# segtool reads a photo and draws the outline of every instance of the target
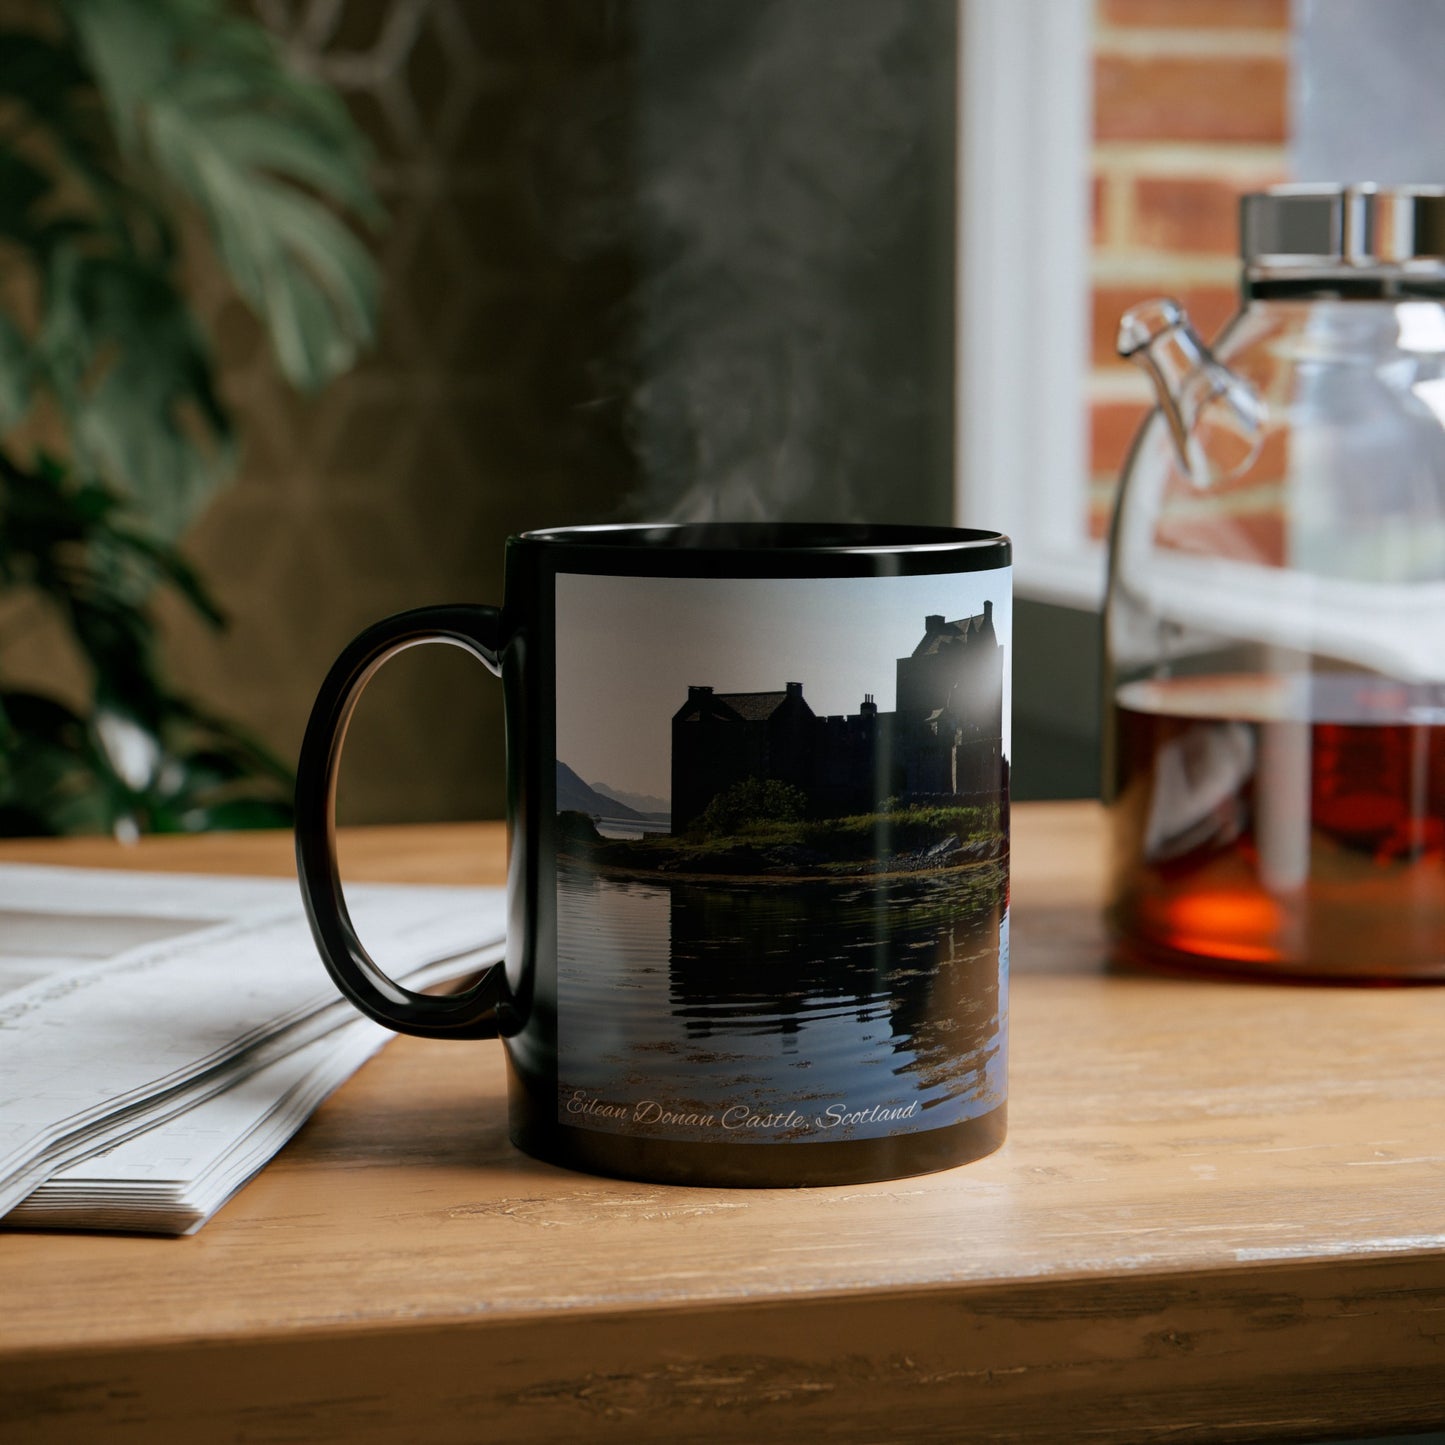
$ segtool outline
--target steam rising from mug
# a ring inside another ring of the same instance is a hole
[[[592,176],[596,201],[585,218],[595,242],[616,226],[638,258],[639,276],[627,303],[632,360],[614,384],[625,388],[628,429],[644,480],[630,512],[679,521],[852,517],[886,512],[902,478],[927,470],[949,446],[948,368],[951,349],[952,6],[882,4],[875,0],[733,0],[724,5],[677,5],[674,0],[644,0],[630,10],[636,27],[637,72],[628,80],[636,107],[632,176]],[[585,144],[573,151],[578,171],[596,171],[596,131],[590,158]],[[597,121],[596,105],[579,98],[578,126]],[[602,191],[613,184],[626,188],[629,201],[619,208]]]

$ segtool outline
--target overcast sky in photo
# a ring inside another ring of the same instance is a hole
[[[717,693],[782,691],[788,681],[802,682],[804,698],[816,714],[857,714],[865,694],[872,693],[881,713],[895,710],[896,659],[909,655],[924,635],[926,615],[941,614],[951,621],[982,612],[985,600],[992,600],[997,637],[1004,646],[1004,754],[1011,755],[1011,592],[1007,570],[906,577],[795,579],[663,578],[562,574],[557,577],[557,757],[588,782],[669,799],[672,717],[687,700],[689,685],[711,685]]]

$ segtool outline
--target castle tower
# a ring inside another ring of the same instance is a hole
[[[897,659],[898,726],[906,759],[909,792],[918,795],[967,795],[997,788],[1002,756],[1002,709],[1004,650],[997,638],[991,600],[985,600],[981,613],[951,621],[938,614],[925,617],[924,635],[909,657]]]

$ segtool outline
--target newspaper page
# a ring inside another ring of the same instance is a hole
[[[347,1073],[383,1040],[339,997],[316,954],[295,882],[0,865],[0,1215],[5,1215],[46,1181],[125,1140],[119,1159],[79,1176],[100,1191],[109,1170],[132,1182],[165,1176],[178,1199],[192,1178],[209,1170],[212,1194],[235,1177],[248,1148],[269,1137],[275,1149],[328,1090],[340,1081],[336,1060],[353,1060]],[[383,968],[415,986],[474,971],[501,955],[505,926],[504,890],[368,885],[347,889],[348,905],[359,934]],[[227,1098],[241,1083],[308,1049],[303,1061],[261,1080],[250,1093]],[[185,1119],[208,1101],[221,1101],[201,1122]],[[79,1186],[61,1185],[58,1195],[81,1198]],[[334,1051],[316,1047],[336,1035]]]

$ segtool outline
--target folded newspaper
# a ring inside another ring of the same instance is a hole
[[[343,1002],[317,958],[294,882],[0,864],[0,1225],[191,1234],[275,1153],[333,1089],[392,1036]],[[503,956],[505,913],[503,889],[369,885],[347,888],[348,906],[369,951],[392,976],[419,990],[466,976]]]

